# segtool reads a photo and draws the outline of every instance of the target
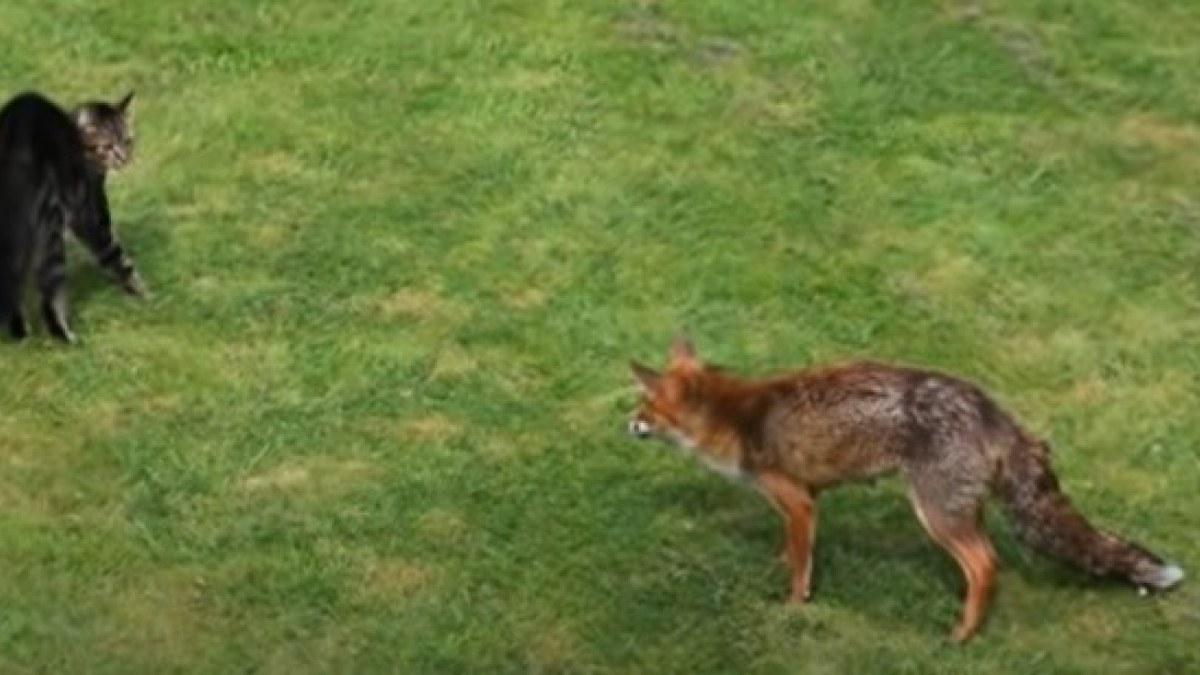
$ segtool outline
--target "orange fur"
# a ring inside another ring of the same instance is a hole
[[[633,361],[630,368],[642,394],[628,429],[636,437],[662,439],[689,453],[723,475],[755,485],[785,520],[785,556],[791,570],[789,601],[802,604],[810,595],[818,495],[822,490],[899,471],[908,479],[913,506],[928,535],[959,563],[966,586],[961,617],[952,635],[959,642],[969,639],[982,623],[994,582],[996,556],[981,519],[983,501],[996,492],[1007,506],[1019,538],[1038,550],[1074,564],[1095,575],[1122,578],[1143,588],[1166,590],[1183,579],[1182,571],[1141,547],[1095,528],[1072,508],[1050,468],[1048,445],[1025,431],[974,384],[941,373],[871,362],[840,364],[758,379],[744,378],[701,361],[690,342],[680,337],[672,346],[667,367],[661,372]]]

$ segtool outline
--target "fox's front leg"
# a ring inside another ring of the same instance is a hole
[[[816,505],[811,491],[780,474],[769,473],[759,476],[758,481],[773,504],[784,517],[786,525],[785,530],[786,544],[784,553],[791,570],[789,603],[802,604],[811,596],[812,552],[816,528]]]

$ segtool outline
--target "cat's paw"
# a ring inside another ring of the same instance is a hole
[[[73,345],[78,343],[78,338],[74,332],[67,328],[62,328],[51,331],[53,337],[67,345]]]
[[[145,284],[141,278],[136,272],[132,272],[122,280],[121,285],[126,294],[136,298],[143,299],[147,298],[149,294]]]
[[[15,314],[9,318],[8,327],[8,331],[10,336],[14,341],[19,342],[24,341],[28,336],[28,328],[22,316],[18,314]]]

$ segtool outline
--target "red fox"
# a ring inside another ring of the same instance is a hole
[[[769,500],[785,519],[786,558],[790,567],[790,602],[799,604],[809,599],[818,492],[842,483],[866,480],[899,471],[907,480],[909,496],[920,522],[931,538],[957,560],[967,583],[962,615],[951,637],[961,644],[974,634],[985,615],[997,558],[982,522],[982,504],[991,493],[1002,500],[1018,538],[1033,549],[1076,566],[1096,576],[1124,579],[1144,591],[1169,589],[1185,578],[1182,570],[1140,546],[1097,529],[1078,513],[1061,490],[1050,463],[1048,443],[1028,433],[984,392],[970,382],[938,372],[867,361],[822,367],[751,380],[701,360],[685,336],[675,340],[666,370],[659,372],[632,360],[630,366],[642,394],[627,429],[637,439],[659,438],[693,455],[721,474],[750,483]]]

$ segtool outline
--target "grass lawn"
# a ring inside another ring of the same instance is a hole
[[[815,672],[1181,672],[1200,669],[1200,458],[1200,4],[1178,0],[891,1],[523,0],[432,2],[373,0],[5,0],[0,5],[0,90],[41,89],[62,102],[135,90],[139,157],[110,187],[117,225],[155,296],[141,305],[111,288],[78,246],[72,246],[71,311],[82,345],[63,349],[40,328],[26,344],[0,342],[0,673]],[[630,441],[624,423],[635,398],[626,360],[660,361],[680,327],[710,356],[753,374],[861,354],[944,369],[978,380],[1032,428],[1052,439],[1065,488],[1085,514],[1180,563],[1191,576],[1175,594],[1146,599],[1023,553],[996,511],[989,520],[1003,562],[988,622],[965,649],[947,645],[963,587],[956,564],[925,537],[897,481],[823,496],[813,603],[787,609],[780,522],[765,501],[663,448]]]

